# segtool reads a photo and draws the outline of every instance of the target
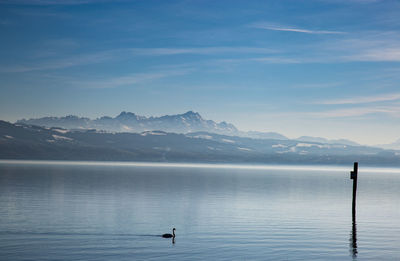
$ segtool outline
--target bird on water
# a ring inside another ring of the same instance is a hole
[[[175,238],[175,230],[177,229],[173,228],[172,233],[173,234],[166,233],[168,234],[163,234],[162,237],[165,238]]]

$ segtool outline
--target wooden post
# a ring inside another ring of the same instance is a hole
[[[358,167],[358,162],[354,162],[354,168],[351,172],[350,178],[353,179],[353,189],[352,206],[352,221],[355,222],[356,220],[356,195],[357,185]]]

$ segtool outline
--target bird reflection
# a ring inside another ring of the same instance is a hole
[[[356,224],[355,220],[353,220],[352,225],[352,230],[351,232],[349,242],[350,240],[350,252],[352,255],[353,259],[357,258],[358,251],[357,248],[357,231]]]

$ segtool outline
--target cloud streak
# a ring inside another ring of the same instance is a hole
[[[63,46],[63,40],[55,41],[56,46],[52,46],[51,52],[47,51],[45,57],[41,57],[36,54],[31,57],[27,57],[23,63],[5,64],[0,65],[0,73],[21,73],[33,71],[41,71],[61,69],[84,65],[103,63],[111,61],[130,59],[134,57],[159,56],[195,55],[202,56],[207,59],[235,64],[252,62],[256,63],[273,64],[300,64],[325,63],[370,62],[400,62],[400,39],[396,33],[392,32],[365,32],[356,34],[347,34],[343,37],[331,39],[327,42],[312,43],[307,45],[301,46],[297,45],[289,48],[281,47],[271,48],[247,46],[227,46],[195,47],[177,48],[173,47],[157,48],[126,48],[105,50],[94,53],[86,51],[81,51],[80,54],[69,55],[65,54],[65,43]],[[302,29],[294,29],[306,33],[320,33],[325,31],[313,31]],[[193,65],[201,66],[200,60],[196,60]],[[80,47],[76,43],[76,47]]]
[[[349,62],[355,61],[368,62],[400,62],[400,38],[398,32],[388,31],[365,31],[363,32],[353,33],[347,37],[339,39],[334,39],[329,42],[322,43],[318,46],[315,47],[318,49],[324,50],[333,54],[330,60],[338,59],[338,61]]]
[[[312,34],[345,34],[345,32],[338,31],[324,30],[313,30],[301,28],[292,27],[288,26],[276,25],[265,23],[256,23],[251,25],[251,27],[261,29],[276,31],[291,32],[299,33]]]
[[[184,48],[134,48],[128,49],[135,55],[180,55],[189,54],[208,55],[230,53],[242,54],[251,53],[257,53],[261,54],[268,53],[276,53],[277,51],[273,49],[268,48],[250,47],[245,47],[241,46],[233,47],[217,46],[219,47],[206,47]]]
[[[375,107],[368,107],[350,108],[333,110],[318,112],[313,112],[307,113],[311,116],[319,118],[336,118],[357,117],[364,116],[372,114],[387,114],[391,116],[398,117],[400,116],[400,107],[398,106],[377,106]]]
[[[317,102],[317,104],[331,105],[335,105],[356,104],[361,104],[370,103],[383,102],[400,100],[400,93],[393,93],[391,94],[386,94],[377,96],[357,97],[346,99],[326,100],[328,101]]]
[[[131,74],[123,76],[106,78],[102,79],[95,80],[81,81],[69,81],[72,85],[83,88],[99,89],[112,88],[116,88],[121,86],[134,85],[152,81],[164,78],[183,75],[190,73],[193,70],[189,69],[183,69],[181,70],[172,70],[155,72],[147,73],[139,73]]]
[[[58,59],[42,61],[38,61],[33,64],[16,65],[12,66],[9,65],[0,67],[0,73],[21,73],[35,71],[51,70],[67,68],[77,66],[91,64],[99,63],[110,60],[114,58],[113,52],[106,51],[92,54],[80,55],[72,56]]]
[[[350,55],[344,57],[344,60],[354,61],[352,60],[361,61],[378,62],[382,61],[391,62],[399,62],[400,60],[400,48],[392,48],[380,47],[376,46],[378,47],[362,50],[358,53]]]
[[[83,65],[94,64],[114,60],[124,60],[132,57],[145,56],[161,56],[184,55],[223,55],[227,54],[232,55],[255,54],[264,54],[276,53],[277,51],[269,48],[249,47],[245,47],[241,46],[237,47],[228,47],[221,46],[217,47],[207,47],[185,48],[135,48],[115,49],[98,52],[67,56],[63,58],[49,58],[45,60],[35,60],[38,58],[38,54],[34,54],[35,62],[31,64],[10,65],[0,66],[0,73],[20,73],[34,71],[39,71],[60,69]],[[57,54],[56,49],[49,53]],[[278,58],[274,60],[280,62]],[[44,53],[48,55],[49,51]],[[272,61],[275,59],[269,58]]]

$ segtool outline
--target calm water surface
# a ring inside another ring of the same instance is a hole
[[[0,162],[0,260],[353,260],[400,260],[400,170],[387,171],[360,169],[358,182],[357,215],[357,225],[352,227],[351,214],[351,202],[352,182],[349,178],[350,165],[348,169],[277,168],[271,167],[264,169],[158,166],[135,166],[112,164],[100,165],[70,164],[23,164]],[[174,243],[157,235],[171,232],[172,227],[176,228],[177,236]]]

